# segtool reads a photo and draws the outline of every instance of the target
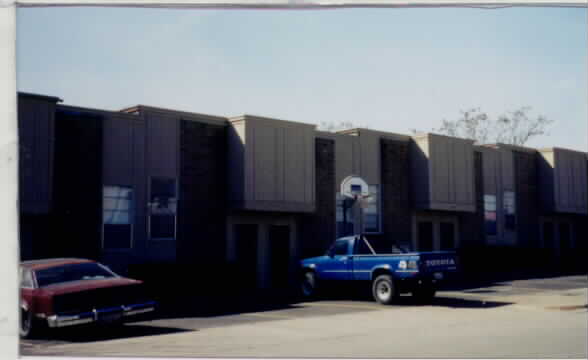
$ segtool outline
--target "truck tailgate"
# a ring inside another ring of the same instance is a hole
[[[457,256],[455,252],[444,252],[425,252],[420,254],[420,271],[423,273],[449,272],[453,272],[457,271]]]

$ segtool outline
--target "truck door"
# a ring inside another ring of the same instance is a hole
[[[327,257],[321,269],[319,269],[321,277],[326,280],[350,280],[352,275],[351,262],[352,261],[349,256],[351,245],[349,245],[354,243],[348,239],[340,239],[335,242],[329,250]]]

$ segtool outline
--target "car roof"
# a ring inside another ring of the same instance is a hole
[[[52,267],[70,264],[89,263],[94,263],[95,261],[87,259],[77,258],[53,258],[49,259],[32,260],[21,262],[21,266],[25,267],[32,270],[37,270],[44,269]]]

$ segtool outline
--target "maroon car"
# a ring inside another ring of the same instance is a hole
[[[20,267],[21,289],[21,320],[20,333],[21,337],[29,337],[40,328],[45,327],[55,328],[96,322],[101,323],[118,323],[133,315],[154,311],[157,304],[146,296],[141,281],[122,277],[116,274],[105,266],[92,260],[67,258],[69,259],[51,259],[28,261],[22,262]]]

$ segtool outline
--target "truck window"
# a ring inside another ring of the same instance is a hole
[[[348,253],[348,241],[344,240],[342,241],[336,241],[331,250],[332,255],[347,255]]]

